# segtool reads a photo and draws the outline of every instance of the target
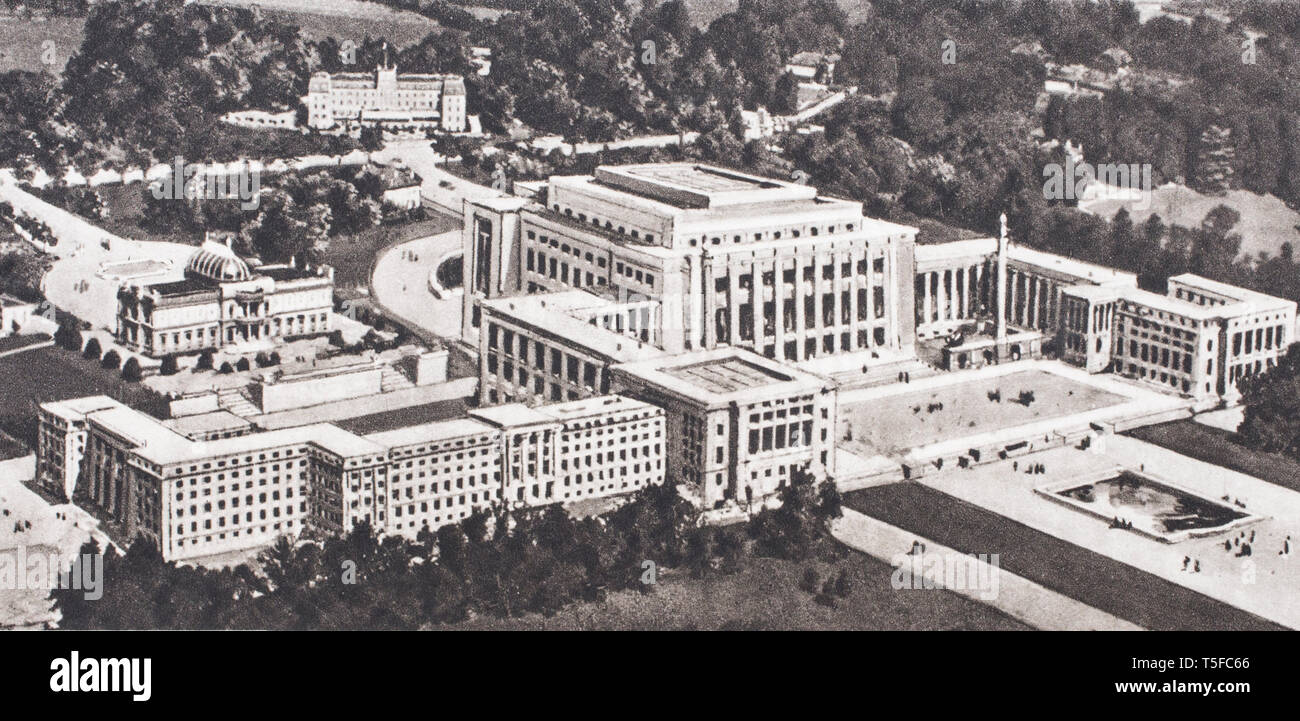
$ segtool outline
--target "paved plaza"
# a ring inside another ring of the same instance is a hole
[[[1056,448],[1013,460],[929,474],[918,482],[1076,545],[1291,628],[1300,628],[1300,597],[1294,592],[1300,583],[1300,559],[1280,554],[1289,534],[1293,552],[1300,537],[1300,493],[1246,475],[1186,457],[1133,438],[1111,435],[1087,451],[1071,448]],[[1124,467],[1214,499],[1226,497],[1263,518],[1241,528],[1169,544],[1129,531],[1111,528],[1105,520],[1044,498],[1033,488],[1077,479],[1081,482],[1105,477]],[[1250,556],[1241,556],[1239,545],[1225,551],[1224,542],[1242,534],[1255,537]],[[1040,464],[1045,472],[1034,474],[1024,472],[1032,464]],[[1185,557],[1191,561],[1183,571]],[[1197,561],[1201,571],[1193,570]]]

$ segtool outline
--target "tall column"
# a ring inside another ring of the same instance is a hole
[[[1000,216],[1000,233],[998,241],[996,292],[997,330],[997,338],[1000,342],[1006,338],[1007,270],[1007,233],[1006,218],[1005,213]]]
[[[736,263],[729,262],[727,266],[729,314],[728,343],[736,348],[741,345],[739,334],[740,330],[740,310],[741,306],[739,280],[738,276],[740,268]]]
[[[932,273],[928,270],[923,276],[923,289],[924,293],[923,300],[923,309],[924,313],[922,323],[929,324],[932,320],[931,291],[931,279]]]
[[[1010,271],[1009,276],[1009,295],[1007,299],[1008,307],[1008,323],[1018,322],[1016,310],[1017,302],[1017,288],[1019,277],[1019,273],[1015,271]]]
[[[799,360],[804,360],[804,342],[806,326],[805,310],[805,289],[804,270],[807,259],[799,255],[795,255],[795,277],[794,292],[796,349],[794,359]]]
[[[784,287],[783,283],[784,261],[778,250],[774,264],[773,298],[774,310],[775,358],[779,360],[784,359],[785,334],[784,323]]]
[[[947,277],[947,270],[941,269],[936,272],[936,305],[937,307],[936,320],[940,322],[946,320],[946,309],[947,295],[946,291]]]

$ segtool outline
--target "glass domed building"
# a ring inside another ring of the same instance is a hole
[[[208,239],[192,254],[186,264],[183,279],[142,285],[125,285],[119,290],[117,339],[123,346],[151,357],[200,352],[209,349],[225,349],[237,352],[251,352],[272,347],[283,339],[327,334],[332,331],[333,271],[327,265],[312,270],[288,265],[252,265],[234,251],[228,238],[224,243]]]

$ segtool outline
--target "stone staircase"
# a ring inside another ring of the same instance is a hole
[[[234,414],[245,418],[260,415],[261,411],[250,399],[245,388],[229,388],[217,391],[218,403],[220,407]]]
[[[386,393],[394,391],[407,389],[416,387],[409,378],[399,370],[391,366],[385,366],[382,371],[381,380],[381,392]]]

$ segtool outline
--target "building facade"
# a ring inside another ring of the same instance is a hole
[[[197,439],[109,398],[100,396],[45,404],[40,409],[37,482],[52,495],[79,500],[97,509],[130,539],[142,534],[154,542],[167,560],[183,560],[259,548],[312,527],[326,533],[342,533],[363,522],[380,532],[414,537],[421,531],[461,521],[477,510],[530,507],[629,493],[664,481],[664,411],[632,398],[608,396],[536,409],[500,407],[457,419],[360,436],[326,423],[271,431]]]
[[[1095,373],[1109,371],[1159,386],[1166,391],[1190,397],[1203,407],[1240,400],[1239,381],[1273,366],[1294,340],[1296,303],[1186,273],[1169,279],[1166,296],[1140,289],[1133,274],[1013,244],[1007,244],[1001,272],[997,239],[981,239],[918,247],[916,256],[916,331],[922,339],[950,334],[965,324],[1002,313],[1005,327],[1018,332],[1033,331],[1053,339],[1059,357]],[[996,281],[1005,272],[1005,282]]]
[[[285,338],[327,334],[332,331],[333,287],[332,270],[326,267],[314,270],[283,266],[261,266],[254,271],[225,244],[208,241],[189,258],[183,280],[140,285],[126,284],[119,290],[116,339],[122,346],[151,357],[198,352],[232,346],[261,347]]]
[[[803,472],[821,481],[835,473],[834,430],[837,394],[833,385],[821,378],[742,349],[721,348],[617,365],[612,371],[619,392],[651,403],[666,411],[667,461],[676,477],[704,508],[714,508],[729,502],[748,504],[773,495]]]
[[[301,99],[307,111],[307,123],[310,128],[329,129],[341,124],[382,125],[407,125],[433,127],[449,132],[464,132],[466,128],[466,94],[462,76],[450,74],[399,74],[395,66],[380,66],[372,73],[337,73],[317,72],[309,82],[308,94]]]
[[[646,331],[655,345],[670,353],[730,346],[747,348],[772,359],[798,361],[848,353],[910,354],[915,335],[912,309],[914,228],[863,217],[859,203],[819,196],[815,188],[704,165],[669,163],[597,168],[593,176],[552,177],[538,200],[511,198],[465,203],[464,245],[467,289],[464,311],[466,340],[478,343],[480,300],[518,294],[579,289],[610,293],[621,302],[655,301],[658,314]]]

